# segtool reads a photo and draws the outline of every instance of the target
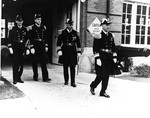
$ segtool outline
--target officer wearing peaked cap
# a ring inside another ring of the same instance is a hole
[[[94,91],[96,87],[97,87],[100,82],[102,82],[102,88],[101,86],[100,96],[103,96],[109,98],[110,96],[106,94],[106,90],[108,85],[109,77],[110,74],[113,74],[113,67],[114,63],[113,59],[113,55],[116,55],[116,47],[114,42],[114,38],[113,34],[109,32],[110,25],[111,23],[108,19],[104,18],[103,17],[101,24],[102,28],[102,32],[100,33],[100,37],[98,38],[94,38],[93,47],[93,52],[95,55],[95,63],[96,77],[94,81],[90,84],[90,92],[94,95],[95,95],[95,91]]]
[[[77,55],[78,57],[81,53],[81,48],[80,39],[78,35],[77,30],[76,32],[73,28],[73,21],[71,19],[67,19],[66,23],[66,27],[61,33],[58,37],[57,44],[57,50],[59,57],[59,63],[62,63],[63,65],[64,77],[65,85],[68,85],[69,77],[68,71],[68,67],[70,67],[71,82],[71,86],[74,87],[76,87],[75,80],[75,67],[77,64]]]
[[[50,80],[49,78],[46,62],[48,61],[48,57],[47,54],[48,48],[46,32],[46,26],[45,26],[40,22],[42,22],[42,18],[41,14],[35,14],[34,17],[34,22],[36,23],[32,24],[34,25],[28,26],[29,33],[29,37],[31,46],[32,62],[33,74],[33,79],[36,81],[38,81],[38,63],[40,63],[42,71],[42,74],[43,82],[50,82],[51,78]]]
[[[13,84],[16,84],[18,82],[23,83],[22,79],[21,81],[21,77],[23,70],[23,63],[25,62],[23,62],[26,49],[25,45],[27,40],[27,31],[26,27],[23,26],[23,18],[19,15],[17,15],[15,19],[15,23],[16,23],[15,25],[9,33],[9,39],[10,43],[8,45],[10,49],[10,53],[12,54],[13,70]]]

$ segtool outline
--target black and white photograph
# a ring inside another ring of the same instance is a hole
[[[1,10],[0,11],[1,32],[0,39],[0,94],[0,117],[9,118],[150,118],[149,107],[150,109],[150,45],[150,0],[1,0],[0,3]]]

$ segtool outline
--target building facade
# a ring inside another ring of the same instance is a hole
[[[91,34],[86,30],[96,17],[100,20],[105,17],[105,18],[109,18],[112,22],[110,31],[115,34],[115,41],[116,45],[120,45],[132,47],[145,47],[150,48],[150,4],[149,0],[2,0],[2,6],[1,33],[1,43],[6,45],[9,30],[14,24],[14,19],[17,14],[22,14],[24,18],[24,24],[27,26],[33,24],[33,17],[36,12],[43,14],[43,24],[47,26],[47,29],[49,33],[48,37],[49,41],[49,49],[48,53],[49,59],[51,63],[58,63],[58,56],[56,52],[56,43],[58,34],[58,30],[65,28],[65,22],[67,18],[72,18],[74,22],[74,27],[79,33],[81,38],[82,50],[83,53],[81,57],[80,64],[80,71],[90,72],[92,67],[91,66],[92,60],[93,62],[92,54],[93,38]]]
[[[86,15],[82,16],[84,20],[86,25],[84,30],[83,31],[87,30],[86,29],[92,22],[95,18],[96,16],[100,21],[103,17],[108,18],[112,21],[110,32],[111,31],[115,36],[115,41],[116,45],[120,45],[130,47],[150,48],[150,36],[149,38],[150,30],[150,1],[146,0],[96,0],[88,0],[83,4],[86,6],[84,11],[86,11]],[[88,32],[86,31],[84,39],[86,39],[81,43],[84,44],[84,52],[82,56],[83,56],[80,64],[81,66],[81,71],[83,71],[90,72],[92,69],[92,65],[93,61],[92,52],[93,39],[92,35]],[[139,58],[133,58],[134,63],[135,65],[139,63],[146,62],[150,64],[149,58],[145,59]],[[141,62],[138,61],[142,60],[141,61]]]

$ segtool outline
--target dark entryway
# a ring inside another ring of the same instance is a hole
[[[71,16],[71,5],[74,0],[2,0],[3,5],[2,10],[2,19],[5,19],[6,21],[6,34],[5,38],[2,38],[1,41],[2,42],[1,44],[7,45],[7,42],[8,22],[14,22],[14,20],[17,14],[21,14],[24,19],[24,25],[27,26],[32,25],[34,22],[33,18],[35,13],[41,13],[42,15],[42,23],[47,27],[48,37],[49,50],[48,52],[49,62],[51,63],[52,61],[53,43],[55,35],[54,29],[55,30],[58,28],[55,28],[54,24],[62,25],[60,24],[62,24],[60,20],[62,20],[63,19],[59,17],[60,14],[62,18],[62,16],[61,11],[62,13],[62,9],[65,9],[65,13],[67,14],[67,17]],[[58,27],[57,25],[56,27]]]

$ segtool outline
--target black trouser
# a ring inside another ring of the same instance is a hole
[[[32,55],[32,64],[33,72],[33,76],[34,80],[37,80],[38,78],[38,62],[40,64],[41,68],[43,81],[47,79],[48,77],[48,73],[47,66],[45,60],[41,57],[43,56]]]
[[[102,84],[100,94],[106,93],[105,92],[106,90],[108,85],[109,77],[110,76],[106,77],[102,77],[99,75],[97,75],[95,79],[91,84],[90,86],[94,88],[96,88],[101,81],[102,81]]]
[[[12,63],[13,71],[13,81],[17,81],[16,82],[20,80],[21,80],[21,76],[23,72],[23,68],[24,60],[25,56],[24,58],[24,46],[20,44],[16,44],[13,48],[12,62],[13,64]]]
[[[71,65],[63,64],[63,67],[64,71],[63,69],[64,75],[64,80],[66,84],[69,80],[69,77],[68,68],[70,65],[70,72],[71,80],[71,84],[74,84],[75,82],[75,65]]]

